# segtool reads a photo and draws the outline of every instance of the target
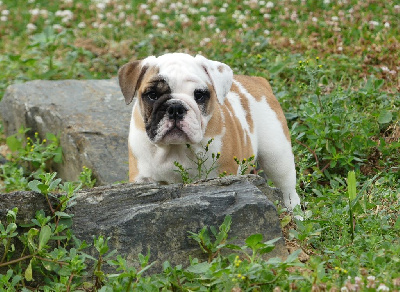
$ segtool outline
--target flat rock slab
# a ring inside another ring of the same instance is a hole
[[[234,243],[243,244],[247,237],[256,233],[262,233],[265,241],[280,237],[273,252],[268,255],[286,257],[288,253],[285,246],[276,209],[271,201],[282,195],[278,189],[266,187],[264,179],[254,175],[240,177],[232,176],[204,181],[189,185],[180,184],[163,186],[152,184],[141,185],[123,184],[99,187],[80,192],[75,204],[67,211],[74,214],[72,229],[77,237],[89,243],[93,243],[93,236],[103,235],[111,238],[109,242],[110,249],[117,249],[119,253],[131,262],[136,261],[138,253],[146,254],[150,250],[152,262],[156,261],[154,271],[160,271],[163,262],[168,260],[174,265],[180,264],[188,265],[189,256],[207,260],[196,242],[188,237],[188,231],[199,232],[203,226],[219,226],[227,215],[232,215],[232,223],[229,238],[236,238]],[[47,209],[44,196],[33,192],[16,192],[7,194],[0,194],[0,220],[4,220],[7,210],[16,206],[20,208],[18,219],[22,224],[33,217],[33,210]],[[87,253],[97,256],[93,248]]]
[[[51,81],[38,80],[9,86],[0,104],[0,116],[3,120],[6,136],[16,133],[21,126],[32,129],[32,132],[38,132],[41,137],[45,138],[46,133],[52,133],[60,136],[60,141],[63,151],[63,165],[53,165],[60,177],[68,181],[77,180],[83,166],[91,167],[99,185],[103,185],[113,183],[117,181],[128,181],[128,159],[127,140],[130,120],[131,106],[126,106],[125,102],[116,79],[111,80],[73,80]]]

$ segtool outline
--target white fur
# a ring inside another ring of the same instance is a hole
[[[156,58],[152,56],[142,61],[142,65],[159,67],[159,74],[165,78],[172,91],[173,100],[179,100],[188,110],[184,119],[180,122],[181,128],[189,138],[194,152],[201,151],[210,138],[215,138],[209,147],[209,154],[223,151],[222,139],[224,135],[229,135],[224,126],[224,120],[221,124],[222,134],[217,137],[204,137],[210,117],[202,114],[193,98],[193,91],[198,88],[206,88],[210,80],[216,92],[219,103],[222,107],[226,97],[232,106],[233,110],[232,116],[237,119],[250,140],[253,152],[266,174],[283,193],[285,206],[290,210],[300,203],[300,199],[295,190],[296,180],[295,165],[290,143],[285,136],[281,123],[265,99],[258,101],[237,81],[233,79],[232,70],[225,64],[207,59],[201,56],[194,57],[184,54],[168,54]],[[146,133],[136,125],[132,114],[129,137],[130,148],[137,159],[138,175],[135,182],[181,182],[181,176],[175,171],[174,161],[178,161],[186,169],[192,169],[190,174],[195,175],[195,165],[192,160],[187,154],[186,143],[172,145],[164,143],[157,143],[151,142]],[[250,114],[253,120],[254,128],[252,132],[246,118],[246,112],[241,103],[239,95],[233,92],[229,92],[232,82],[238,87],[242,94],[249,102]],[[159,129],[156,141],[162,141],[164,134],[171,128],[171,124],[166,118]],[[140,111],[138,102],[136,102],[132,111]],[[207,167],[211,166],[212,161],[210,157],[207,162]],[[218,176],[215,170],[210,176]]]

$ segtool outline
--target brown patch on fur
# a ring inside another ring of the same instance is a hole
[[[139,172],[138,170],[137,161],[136,157],[133,154],[130,146],[128,144],[129,160],[129,182],[134,182]]]
[[[276,114],[278,119],[282,125],[283,130],[286,137],[290,143],[290,135],[289,130],[287,126],[287,122],[281,107],[278,101],[274,95],[271,87],[267,80],[261,77],[257,77],[240,75],[235,75],[234,78],[237,81],[242,84],[243,87],[259,102],[265,99],[271,108]],[[238,90],[237,93],[241,93]]]
[[[244,158],[248,158],[253,155],[251,142],[249,137],[242,127],[239,120],[235,116],[232,106],[227,99],[225,100],[224,107],[222,107],[222,111],[224,117],[226,132],[222,140],[222,147],[221,156],[218,161],[219,163],[219,171],[222,172],[226,171],[229,174],[237,174],[238,164],[233,160],[235,155],[240,161]]]
[[[241,104],[245,111],[246,115],[245,117],[250,129],[250,132],[253,133],[254,131],[254,124],[252,116],[250,113],[250,108],[249,101],[245,95],[241,92],[240,91],[238,87],[234,84],[232,84],[231,90],[239,95]]]
[[[220,106],[218,101],[216,95],[215,91],[212,85],[208,84],[209,91],[211,95],[209,101],[207,105],[206,112],[207,115],[211,114],[212,116],[210,120],[207,125],[205,136],[210,137],[214,137],[221,134],[222,132],[222,125],[224,121],[220,110]]]
[[[145,125],[143,121],[143,119],[139,111],[140,105],[139,103],[139,106],[135,108],[132,115],[136,126],[141,129],[145,130]]]
[[[214,137],[221,134],[222,132],[222,125],[224,121],[220,110],[217,107],[217,110],[214,110],[211,118],[207,125],[205,136],[210,137]]]

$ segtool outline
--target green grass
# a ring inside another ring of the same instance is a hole
[[[111,263],[121,268],[121,275],[113,278],[96,271],[98,281],[87,289],[122,290],[131,285],[177,291],[190,289],[219,290],[238,288],[257,291],[274,289],[301,291],[338,289],[356,284],[366,291],[374,291],[381,283],[393,290],[400,290],[400,221],[399,217],[400,185],[400,129],[399,118],[400,96],[400,4],[397,0],[387,1],[315,1],[243,1],[240,5],[235,1],[125,1],[120,0],[104,1],[28,1],[2,0],[0,6],[0,100],[8,85],[35,79],[82,79],[115,77],[119,67],[130,60],[175,51],[204,54],[208,58],[226,62],[236,73],[263,76],[269,80],[287,116],[297,165],[298,189],[306,212],[299,211],[306,220],[297,223],[281,209],[282,223],[288,245],[303,250],[302,263],[291,261],[268,262],[244,259],[239,268],[234,249],[231,257],[213,259],[210,263],[198,263],[194,260],[188,269],[166,265],[162,274],[145,277],[124,262],[123,257],[110,256]],[[29,181],[41,180],[46,164],[36,176],[33,169],[2,166],[0,173],[0,189],[28,188]],[[14,279],[15,284],[29,286],[23,279],[30,276],[29,261],[20,261],[10,274],[0,275],[0,287],[9,287]],[[65,271],[53,270],[51,291],[63,291],[84,287],[79,277],[65,279]],[[80,244],[76,243],[75,250],[60,251],[73,262],[76,275],[85,272]],[[29,157],[26,145],[21,145],[23,150],[14,152],[12,160],[24,164]],[[30,251],[48,259],[55,259],[54,251],[47,249]],[[0,234],[7,246],[13,230],[11,213],[10,229]],[[38,260],[33,260],[33,274],[45,266]],[[104,251],[104,240],[96,239],[101,259]],[[144,255],[137,260],[144,270],[149,263]],[[88,169],[80,179],[92,183]],[[37,226],[42,232],[42,240],[48,236],[49,229]],[[347,179],[350,171],[355,172],[355,179]],[[31,231],[31,238],[38,238],[40,233]],[[41,140],[34,147],[45,147]],[[260,267],[273,273],[259,271]],[[74,241],[69,233],[67,240]],[[50,233],[56,233],[54,225]],[[7,142],[12,145],[12,137]]]

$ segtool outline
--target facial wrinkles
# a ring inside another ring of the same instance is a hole
[[[190,108],[185,117],[183,121],[182,120],[183,130],[186,132],[192,137],[197,140],[197,136],[204,131],[202,127],[202,117],[201,113],[197,104],[192,97],[185,94],[172,94],[171,102],[175,99],[181,102],[186,106]]]

